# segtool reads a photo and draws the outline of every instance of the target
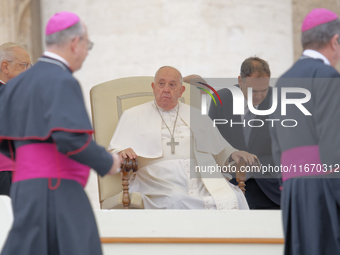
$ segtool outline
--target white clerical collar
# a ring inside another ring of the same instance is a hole
[[[324,64],[329,65],[331,65],[329,61],[324,55],[317,51],[309,49],[305,50],[304,50],[302,55],[312,58],[316,59],[320,59],[323,60]]]
[[[0,79],[0,83],[5,84],[7,84],[1,80]]]
[[[49,57],[53,59],[55,59],[63,63],[68,67],[70,67],[69,63],[63,58],[60,56],[54,53],[47,51],[45,51],[43,55],[47,57]]]

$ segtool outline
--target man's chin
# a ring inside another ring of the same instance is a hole
[[[163,105],[167,105],[171,104],[171,100],[168,98],[162,98],[160,101],[161,104]]]
[[[173,105],[169,102],[161,102],[159,105],[162,109],[167,111],[173,109],[176,105],[175,106]]]

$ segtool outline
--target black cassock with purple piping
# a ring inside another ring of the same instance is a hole
[[[99,237],[91,206],[83,189],[87,181],[90,168],[94,169],[102,176],[108,172],[113,163],[111,155],[102,147],[96,144],[92,139],[92,128],[84,104],[81,88],[68,67],[58,60],[42,57],[33,67],[10,81],[0,93],[0,132],[1,146],[3,155],[11,156],[15,163],[15,168],[11,193],[14,216],[14,223],[1,255],[14,254],[101,254],[101,250]]]

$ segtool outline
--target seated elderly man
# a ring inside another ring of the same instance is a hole
[[[211,120],[206,116],[201,116],[199,111],[178,101],[185,89],[182,85],[182,74],[176,69],[169,66],[164,66],[157,71],[152,85],[155,100],[132,108],[123,113],[110,143],[109,149],[119,153],[125,158],[138,159],[139,170],[130,179],[130,192],[139,192],[143,195],[144,208],[149,209],[249,209],[242,191],[231,183],[220,173],[215,173],[211,179],[196,169],[206,169],[212,166],[223,166],[230,161],[238,161],[242,158],[251,165],[256,160],[256,156],[243,151],[238,151],[228,144],[213,125]],[[193,124],[194,119],[200,124]]]

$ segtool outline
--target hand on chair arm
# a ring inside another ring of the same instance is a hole
[[[243,151],[236,151],[231,154],[231,158],[238,163],[242,159],[249,165],[251,165],[259,161],[256,155],[248,153],[249,152]]]
[[[137,155],[132,148],[128,148],[123,150],[118,154],[120,154],[122,158],[127,159],[127,158],[132,159],[136,159],[137,157]]]

